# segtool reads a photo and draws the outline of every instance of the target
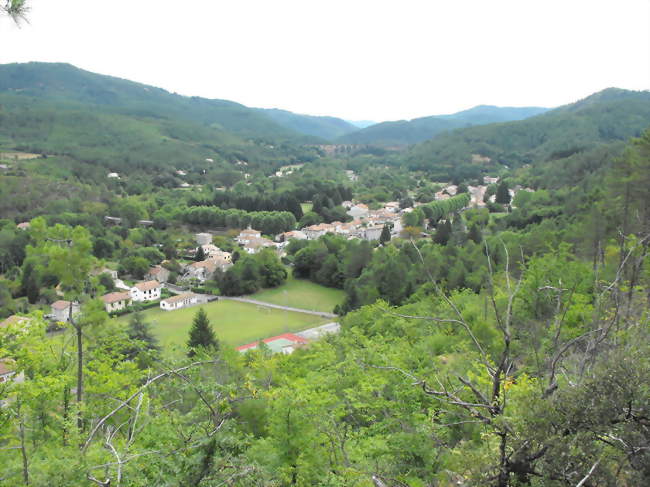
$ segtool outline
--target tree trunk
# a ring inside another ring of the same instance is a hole
[[[72,314],[72,302],[71,300],[69,310],[69,315],[68,319],[75,329],[76,330],[77,344],[77,383],[76,398],[78,410],[77,413],[77,426],[80,432],[83,428],[83,421],[81,408],[83,397],[83,353],[82,330],[80,325],[75,324]]]
[[[25,435],[24,420],[21,415],[19,425],[20,443],[20,447],[22,459],[23,471],[23,479],[25,485],[29,485],[29,480],[28,461],[25,443]]]

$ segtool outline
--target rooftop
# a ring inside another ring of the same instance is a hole
[[[172,304],[183,301],[187,299],[189,299],[195,296],[195,294],[190,292],[191,293],[185,293],[173,296],[162,301],[160,302],[166,302],[164,303]]]
[[[153,281],[148,281],[139,283],[135,285],[136,286],[134,287],[143,292],[161,287],[160,283],[158,281],[152,280]]]
[[[102,301],[108,304],[110,304],[121,301],[131,299],[129,292],[113,292],[105,295],[101,297]]]
[[[51,305],[52,308],[58,310],[62,310],[70,307],[70,302],[68,301],[63,300],[59,300],[54,302]]]
[[[294,345],[303,344],[307,344],[309,340],[290,333],[286,333],[281,335],[276,336],[262,340],[266,344],[267,344],[273,353],[280,353],[284,347]],[[236,348],[238,351],[243,352],[257,347],[260,341],[256,341]]]

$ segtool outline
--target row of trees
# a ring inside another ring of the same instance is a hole
[[[296,220],[293,214],[285,211],[281,212],[249,212],[235,209],[225,210],[215,207],[202,207],[190,207],[181,214],[182,221],[186,223],[208,227],[244,228],[251,227],[260,230],[263,234],[272,235],[292,230],[296,227]]]

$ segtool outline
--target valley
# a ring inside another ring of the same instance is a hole
[[[650,93],[610,88],[557,108],[479,106],[456,113],[358,127],[340,118],[302,115],[283,110],[253,108],[231,101],[188,96],[58,63],[0,64],[0,466],[0,486],[34,485],[343,486],[366,487],[643,485],[650,471],[648,420],[650,245]]]

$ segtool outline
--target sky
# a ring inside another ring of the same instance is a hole
[[[299,113],[336,116],[350,120],[396,120],[456,112],[479,104],[552,107],[570,103],[610,86],[643,91],[650,88],[650,0],[515,0],[393,0],[227,0],[168,1],[164,0],[28,0],[31,8],[27,22],[18,27],[6,18],[0,19],[0,63],[37,61],[69,63],[87,70],[153,85],[179,94],[231,100],[250,106],[285,109]]]

